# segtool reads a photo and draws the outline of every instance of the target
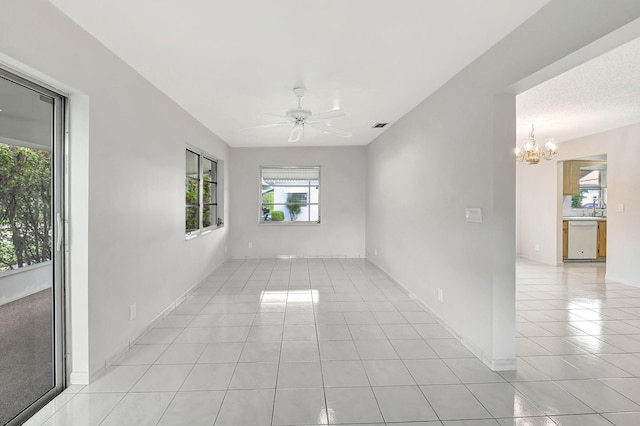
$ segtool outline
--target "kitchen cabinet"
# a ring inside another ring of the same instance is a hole
[[[606,244],[607,222],[605,221],[598,221],[597,232],[597,258],[606,258]]]
[[[562,246],[562,258],[564,259],[568,258],[568,222],[567,220],[563,220],[562,235],[563,233]]]
[[[582,161],[564,161],[563,166],[563,195],[579,195],[580,191],[579,181],[580,179],[580,168],[584,162]]]
[[[563,195],[568,196],[566,195],[575,196],[580,195],[580,188],[581,168],[588,167],[604,163],[603,161],[571,160],[563,162]]]

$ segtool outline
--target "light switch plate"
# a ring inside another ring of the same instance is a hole
[[[482,223],[482,209],[480,208],[466,208],[465,211],[465,218],[467,222],[478,223]]]

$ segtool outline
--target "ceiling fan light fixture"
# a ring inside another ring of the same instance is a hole
[[[342,117],[350,115],[345,111],[340,109],[336,109],[315,114],[310,110],[302,107],[301,100],[304,95],[306,90],[301,87],[296,87],[292,91],[298,99],[298,103],[297,108],[293,108],[286,111],[285,115],[270,113],[264,113],[267,115],[286,119],[287,121],[276,123],[259,125],[250,127],[242,130],[266,128],[284,125],[293,125],[289,135],[288,142],[292,143],[300,141],[304,138],[304,126],[308,125],[325,133],[336,135],[342,137],[348,137],[353,136],[351,132],[330,126],[321,121]]]
[[[292,129],[289,136],[288,142],[292,143],[297,142],[304,138],[304,128],[303,124],[295,124]]]

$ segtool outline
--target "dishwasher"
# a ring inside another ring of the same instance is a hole
[[[597,221],[593,220],[586,221],[569,221],[568,238],[568,259],[595,259],[597,256],[596,250],[597,244]]]

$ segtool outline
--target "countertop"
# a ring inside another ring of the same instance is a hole
[[[563,217],[563,220],[572,221],[605,221],[608,219],[605,217],[581,216],[578,216],[574,217]]]

